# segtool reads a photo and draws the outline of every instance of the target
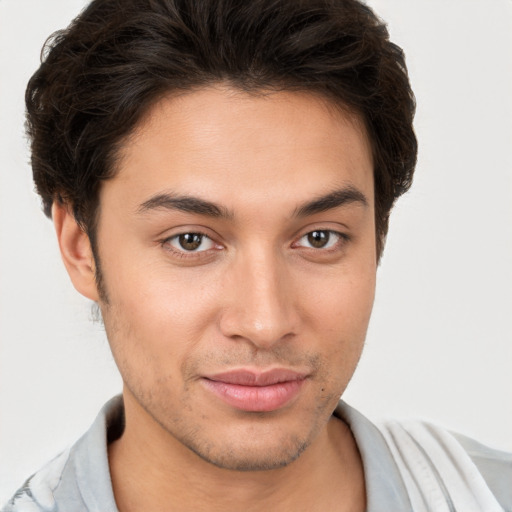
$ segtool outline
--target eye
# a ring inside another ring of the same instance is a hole
[[[329,230],[314,230],[302,236],[298,241],[296,245],[303,247],[317,249],[328,249],[332,248],[338,244],[343,237],[343,235],[339,233]]]
[[[181,252],[202,252],[214,248],[215,244],[209,237],[201,233],[189,232],[191,233],[184,233],[171,237],[166,241],[172,248]]]

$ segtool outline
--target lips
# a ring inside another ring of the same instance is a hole
[[[282,408],[291,402],[299,393],[308,374],[283,368],[277,368],[266,371],[254,371],[242,369],[205,376],[202,381],[206,388],[228,405],[237,409],[250,412],[269,412]]]
[[[243,369],[230,371],[205,377],[213,381],[223,382],[228,384],[259,387],[272,385],[285,382],[303,380],[308,374],[282,368],[275,368],[267,371],[252,371]]]
[[[277,410],[289,404],[299,393],[308,374],[283,368],[275,368],[267,371],[236,370],[205,376],[202,380],[204,386],[226,404],[239,410],[251,412],[268,412]]]

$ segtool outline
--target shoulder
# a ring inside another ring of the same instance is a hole
[[[483,510],[487,512],[507,510],[512,510],[512,454],[493,449],[464,436],[452,433],[429,423],[417,421],[392,421],[378,425],[398,466],[413,502],[427,502],[443,500],[454,505],[456,510]]]
[[[115,397],[104,406],[87,432],[70,448],[51,461],[27,480],[0,512],[66,512],[84,510],[99,512],[117,512],[110,477],[107,448],[108,441],[119,435],[123,427],[124,412],[121,397]]]
[[[55,500],[54,495],[62,479],[62,475],[65,467],[69,459],[70,450],[66,450],[29,478],[5,506],[1,512],[50,512],[55,510]]]
[[[489,447],[473,439],[457,433],[452,433],[456,439],[464,449],[478,469],[495,495],[500,497],[500,500],[506,505],[506,510],[512,510],[512,453],[499,450]]]

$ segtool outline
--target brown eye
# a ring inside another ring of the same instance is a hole
[[[175,249],[182,252],[202,252],[211,249],[214,245],[211,239],[207,236],[203,234],[190,232],[191,233],[183,233],[175,236],[169,239],[168,243]]]
[[[330,231],[314,231],[307,234],[307,240],[310,245],[315,248],[321,248],[325,247],[328,243],[330,238]]]
[[[179,235],[178,239],[180,246],[184,249],[188,251],[193,251],[197,250],[200,246],[202,241],[202,235],[195,233],[188,233]]]
[[[347,236],[332,230],[314,230],[302,236],[294,245],[297,247],[301,247],[311,249],[325,250],[334,248],[339,243],[348,238]]]

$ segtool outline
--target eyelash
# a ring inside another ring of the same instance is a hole
[[[346,234],[330,229],[320,229],[322,228],[309,231],[301,236],[292,246],[297,244],[301,240],[315,233],[321,233],[328,234],[329,237],[326,243],[328,244],[331,242],[330,237],[334,236],[338,239],[329,247],[323,248],[325,247],[314,248],[316,247],[305,247],[305,249],[313,251],[320,251],[324,253],[334,252],[339,250],[340,246],[350,241],[350,237]]]
[[[200,231],[185,231],[187,232],[178,233],[161,241],[161,245],[168,251],[179,258],[201,258],[206,257],[209,252],[213,250],[221,250],[220,244],[216,244],[212,238],[206,234]],[[301,247],[297,245],[299,241],[315,233],[324,233],[338,238],[332,246],[327,248],[303,247],[303,249],[324,254],[339,251],[341,247],[347,243],[352,239],[349,235],[330,229],[320,229],[322,228],[309,231],[300,236],[291,246],[294,248]],[[172,246],[171,242],[187,235],[196,235],[201,237],[201,244],[206,239],[211,241],[214,247],[199,251],[195,250],[188,251],[183,248],[179,249]],[[330,240],[327,241],[327,245],[330,241]]]
[[[208,249],[199,251],[195,250],[188,251],[183,248],[182,249],[178,249],[172,246],[171,242],[178,239],[183,236],[190,235],[196,235],[201,237],[201,245],[205,239],[210,240],[213,245],[216,245],[212,238],[206,234],[200,231],[187,231],[185,232],[179,233],[167,238],[162,240],[161,245],[168,251],[172,253],[176,256],[180,258],[197,258],[204,257],[206,253],[212,250],[213,248]]]

